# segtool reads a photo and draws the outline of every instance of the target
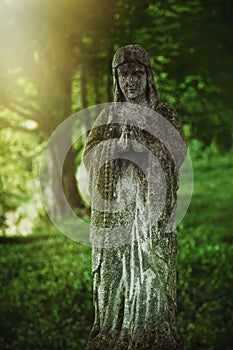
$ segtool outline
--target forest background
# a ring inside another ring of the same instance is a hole
[[[22,0],[0,0],[0,84],[0,261],[1,270],[0,299],[1,304],[0,325],[0,349],[84,349],[93,318],[92,299],[91,248],[77,244],[61,234],[50,222],[42,205],[39,186],[39,176],[41,156],[49,138],[58,125],[73,114],[93,105],[112,101],[112,85],[111,60],[117,48],[130,43],[141,44],[150,55],[161,100],[166,101],[175,107],[184,128],[194,169],[194,189],[192,201],[186,216],[178,228],[178,317],[180,329],[186,340],[186,349],[232,350],[233,309],[232,290],[233,275],[232,220],[232,122],[233,108],[232,87],[233,65],[233,3],[229,0],[168,0],[164,1],[114,0],[42,0],[38,1]],[[84,205],[78,188],[77,171],[81,162],[83,143],[80,138],[68,153],[63,170],[63,186],[68,201],[77,214],[87,220],[89,211]],[[50,188],[53,194],[56,184],[56,154],[51,154]],[[56,200],[53,204],[52,213],[58,216],[63,212],[63,201]],[[91,121],[85,120],[87,128]]]

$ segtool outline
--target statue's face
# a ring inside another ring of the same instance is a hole
[[[126,63],[121,65],[117,68],[118,78],[119,85],[122,92],[125,97],[126,101],[131,102],[139,102],[139,103],[144,101],[146,96],[147,78],[146,70],[145,66],[138,63]]]

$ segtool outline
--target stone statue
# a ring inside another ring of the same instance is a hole
[[[145,50],[138,45],[128,45],[118,50],[113,58],[114,94],[114,103],[109,105],[101,112],[87,137],[84,152],[84,163],[89,174],[89,188],[92,200],[91,227],[93,284],[93,296],[95,311],[95,319],[87,346],[88,350],[115,349],[131,349],[169,350],[182,348],[182,342],[177,329],[176,318],[176,236],[174,222],[177,196],[179,168],[183,161],[186,153],[186,147],[181,126],[171,105],[159,101],[149,58]]]

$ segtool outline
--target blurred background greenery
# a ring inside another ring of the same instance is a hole
[[[47,140],[55,128],[70,115],[92,105],[112,101],[111,61],[116,48],[131,43],[137,43],[143,46],[150,55],[161,100],[171,103],[177,110],[185,131],[194,167],[194,193],[188,213],[178,228],[178,316],[180,329],[186,340],[186,349],[225,350],[233,349],[233,311],[232,288],[233,277],[232,216],[232,126],[233,102],[232,94],[233,58],[233,4],[231,0],[168,0],[164,1],[114,0],[42,0],[38,1],[22,0],[1,0],[0,5],[0,167],[0,263],[1,269],[0,300],[1,304],[0,323],[0,349],[84,349],[93,318],[92,299],[91,249],[72,242],[55,229],[46,216],[41,202],[39,190],[39,179],[40,158]],[[87,213],[78,191],[75,175],[81,159],[82,142],[78,142],[70,151],[64,164],[63,185],[69,204],[85,217]],[[58,215],[63,211],[62,202],[56,201],[53,209]],[[51,154],[51,165],[55,164],[55,156]],[[57,176],[53,171],[49,175],[52,179]],[[55,190],[51,181],[51,191]]]

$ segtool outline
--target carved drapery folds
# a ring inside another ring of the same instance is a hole
[[[129,349],[180,349],[182,346],[176,323],[176,239],[174,217],[176,206],[179,168],[185,156],[186,150],[181,127],[174,111],[168,104],[158,101],[156,90],[149,58],[145,51],[138,45],[130,45],[116,52],[113,61],[115,103],[111,104],[101,112],[86,140],[84,155],[84,162],[89,174],[89,188],[92,200],[91,235],[92,248],[93,296],[95,311],[95,319],[86,349]]]

